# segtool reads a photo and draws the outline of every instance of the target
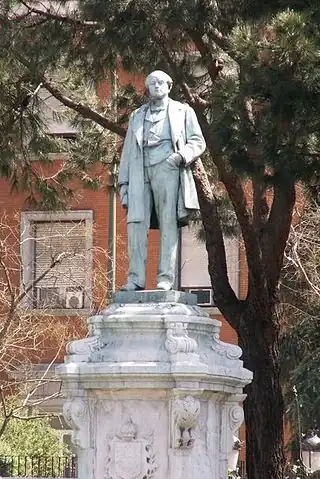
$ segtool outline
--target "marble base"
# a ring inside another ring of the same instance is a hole
[[[167,291],[159,290],[144,290],[142,291],[121,291],[115,294],[114,299],[114,303],[133,304],[140,303],[144,304],[151,303],[179,303],[191,305],[197,305],[197,296],[193,294],[188,293],[174,290]]]
[[[56,369],[63,382],[63,392],[66,397],[64,413],[67,422],[73,430],[73,441],[78,451],[79,463],[79,479],[193,479],[198,476],[204,479],[222,479],[227,477],[228,457],[233,445],[233,435],[243,421],[243,412],[241,404],[244,399],[243,387],[252,381],[252,373],[242,367],[240,347],[224,343],[219,340],[220,322],[209,317],[196,303],[196,299],[191,295],[177,291],[118,292],[110,306],[99,314],[88,319],[90,337],[68,343],[65,363]]]

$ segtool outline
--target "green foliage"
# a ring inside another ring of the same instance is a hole
[[[62,456],[68,453],[66,446],[62,442],[59,432],[51,427],[48,419],[44,418],[26,420],[14,419],[10,420],[6,429],[0,440],[0,456],[26,456],[30,457],[43,456]]]
[[[298,2],[289,8],[286,2],[268,2],[258,8],[255,2],[242,2],[195,0],[171,2],[142,0],[131,2],[119,0],[83,0],[76,8],[67,2],[60,2],[61,7],[52,16],[37,12],[29,13],[20,1],[9,1],[1,16],[1,43],[8,46],[8,55],[1,58],[0,73],[0,126],[3,133],[1,146],[0,173],[10,178],[13,187],[31,188],[30,201],[39,201],[38,192],[44,199],[43,206],[59,208],[74,193],[67,183],[70,178],[78,178],[87,184],[99,186],[99,177],[92,176],[92,166],[99,161],[110,162],[114,155],[114,141],[103,128],[73,111],[63,112],[63,116],[78,128],[79,134],[71,145],[62,144],[48,134],[41,118],[41,105],[32,94],[43,76],[54,78],[60,90],[72,93],[73,99],[88,105],[104,116],[112,117],[112,106],[98,102],[91,85],[109,76],[119,63],[119,57],[125,69],[143,74],[157,67],[167,69],[175,79],[174,97],[179,98],[182,92],[179,87],[185,82],[212,104],[207,111],[211,132],[218,148],[222,150],[233,167],[240,176],[260,177],[265,167],[272,172],[263,180],[271,185],[291,179],[308,182],[320,172],[318,157],[319,147],[320,72],[318,56],[319,34],[314,17],[317,7],[312,2],[308,8]],[[198,36],[207,35],[209,50],[213,56],[222,57],[225,63],[223,73],[213,88],[203,67],[204,58],[191,54],[195,31]],[[32,169],[28,159],[31,154],[36,154],[41,161],[48,161],[49,152],[63,150],[68,153],[63,171],[54,179],[46,180]],[[119,105],[124,121],[127,117],[126,112],[143,100],[128,88],[119,90]],[[214,28],[221,29],[227,43],[222,45],[211,36]],[[261,153],[253,158],[251,144]],[[201,63],[203,72],[200,76],[195,72]],[[30,102],[25,107],[21,106],[28,95]],[[251,117],[245,109],[244,104],[250,105]]]
[[[19,415],[14,414],[5,424],[5,419],[1,416],[1,427],[5,425],[0,438],[0,456],[4,458],[0,466],[0,474],[6,472],[11,476],[20,475],[21,473],[29,475],[45,476],[53,474],[60,477],[62,471],[61,467],[64,462],[67,464],[70,457],[70,452],[65,444],[63,443],[61,435],[58,431],[51,427],[49,418],[37,416],[37,411],[33,409],[31,417],[25,407],[19,408],[19,403],[9,400],[6,409],[12,406],[18,407]],[[59,458],[66,457],[65,461]]]
[[[50,475],[61,476],[63,464],[68,465],[71,459],[70,453],[67,448],[63,443],[59,433],[50,426],[49,421],[43,418],[29,420],[15,419],[10,420],[5,431],[0,440],[0,455],[4,458],[0,464],[0,474],[16,476],[23,474],[29,475],[46,476]]]

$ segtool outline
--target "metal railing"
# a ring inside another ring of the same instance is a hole
[[[0,477],[10,477],[49,478],[47,477],[53,478],[57,477],[64,478],[77,478],[77,459],[74,455],[70,456],[59,457],[55,456],[50,457],[46,456],[35,456],[31,457],[19,456],[0,456]]]
[[[0,478],[14,477],[19,478],[77,478],[78,474],[78,470],[77,457],[73,455],[60,457],[54,456],[35,456],[31,457],[25,456],[0,456]],[[287,473],[286,476],[289,479],[297,479],[298,476],[301,479],[320,479],[320,470],[313,474],[305,475],[300,472],[299,475]],[[242,479],[246,479],[246,465],[245,461],[239,461],[236,476]]]
[[[246,462],[244,461],[239,461],[238,464],[238,473],[241,478],[242,479],[246,479]]]
[[[305,468],[306,467],[301,467],[297,469],[288,463],[285,470],[285,479],[320,479],[320,470],[312,473]],[[247,479],[246,468],[246,461],[239,461],[238,463],[237,472],[236,476],[241,479]]]

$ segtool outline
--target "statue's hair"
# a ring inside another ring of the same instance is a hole
[[[173,82],[173,81],[171,77],[166,73],[160,70],[157,70],[152,72],[146,77],[145,84],[146,88],[148,89],[149,82],[150,78],[156,76],[161,78],[165,80],[168,84],[171,89]]]

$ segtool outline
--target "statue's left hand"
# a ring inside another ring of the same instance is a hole
[[[120,186],[120,200],[123,207],[127,209],[128,207],[128,185],[126,184],[124,184]]]
[[[172,153],[166,160],[171,166],[175,167],[179,167],[183,160],[182,156],[178,153]]]

